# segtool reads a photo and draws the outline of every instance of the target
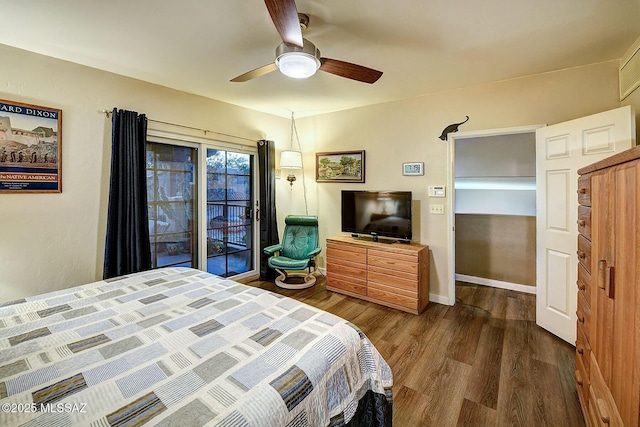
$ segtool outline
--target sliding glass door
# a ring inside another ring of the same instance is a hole
[[[257,264],[255,222],[252,208],[255,202],[255,171],[254,160],[257,149],[191,137],[173,135],[169,138],[152,135],[147,145],[147,186],[149,221],[153,267],[179,266],[197,268],[224,277],[255,274]]]
[[[207,260],[206,271],[224,277],[233,276],[254,270],[255,266],[253,212],[254,155],[218,149],[207,148],[206,153],[206,242]]]

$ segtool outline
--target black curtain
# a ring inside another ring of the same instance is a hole
[[[278,275],[276,271],[269,267],[267,263],[269,256],[264,254],[263,249],[268,246],[279,243],[276,211],[275,204],[276,200],[275,187],[275,145],[273,141],[261,140],[258,143],[258,149],[259,169],[260,173],[259,180],[259,199],[260,219],[259,223],[260,231],[260,280],[269,280],[274,279]]]
[[[152,265],[148,224],[146,175],[146,144],[147,120],[145,114],[139,115],[135,111],[118,110],[114,108],[112,114],[112,152],[109,203],[108,208],[106,241],[103,276],[104,279],[150,269]]]

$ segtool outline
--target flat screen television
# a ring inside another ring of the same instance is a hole
[[[360,234],[410,240],[412,236],[411,209],[412,193],[408,191],[360,191],[342,190],[342,201],[341,205],[342,221],[342,231]]]

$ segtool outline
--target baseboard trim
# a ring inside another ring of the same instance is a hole
[[[452,304],[450,298],[449,298],[445,296],[433,294],[429,293],[429,300],[430,304],[431,302],[445,305],[455,305],[453,304]]]
[[[470,283],[494,287],[504,289],[516,291],[533,294],[536,294],[536,286],[531,286],[513,283],[484,278],[478,277],[459,274],[455,274],[455,280]]]

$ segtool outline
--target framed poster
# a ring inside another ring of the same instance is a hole
[[[359,151],[329,152],[316,153],[316,182],[346,182],[365,183],[365,150]]]
[[[45,192],[61,193],[61,138],[62,110],[4,100],[0,100],[0,193]]]

